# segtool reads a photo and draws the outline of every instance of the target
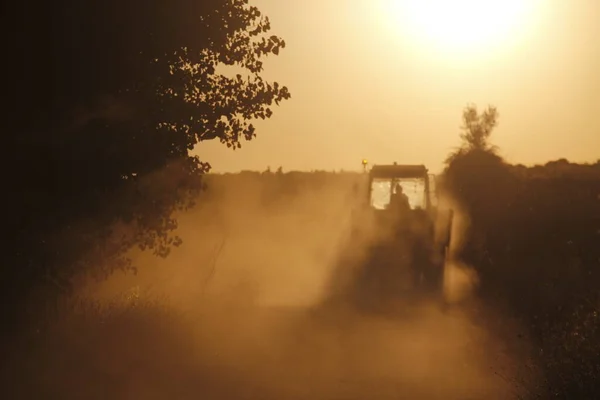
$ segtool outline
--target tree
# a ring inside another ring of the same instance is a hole
[[[91,2],[60,0],[40,4],[34,12],[22,3],[10,2],[6,12],[16,20],[25,16],[27,23],[17,24],[8,49],[16,62],[8,63],[13,97],[5,127],[9,141],[2,154],[7,165],[16,166],[6,176],[5,183],[9,197],[7,231],[14,232],[11,255],[6,259],[8,290],[13,297],[35,281],[66,282],[87,263],[99,266],[103,275],[124,264],[115,260],[134,243],[164,256],[179,239],[168,234],[177,227],[171,215],[175,209],[188,207],[201,186],[200,176],[211,167],[190,153],[199,142],[216,139],[235,150],[256,135],[251,120],[270,118],[273,106],[290,97],[287,87],[265,81],[261,75],[264,56],[278,53],[286,44],[280,37],[268,35],[270,21],[246,0],[143,0]],[[115,223],[127,226],[116,238]],[[237,70],[235,77],[224,74],[224,67]]]
[[[443,176],[443,189],[460,205],[461,211],[469,216],[469,231],[465,235],[463,252],[462,256],[467,263],[482,268],[487,265],[486,252],[504,244],[506,231],[501,229],[511,216],[512,207],[518,194],[520,182],[513,170],[497,153],[496,147],[490,144],[489,139],[493,130],[497,125],[498,112],[495,107],[489,106],[480,114],[475,106],[471,105],[463,109],[463,122],[461,135],[462,145],[448,156]]]
[[[482,151],[491,153],[495,153],[496,147],[489,143],[489,139],[494,128],[497,126],[498,116],[497,108],[493,106],[488,106],[484,111],[480,113],[475,105],[468,105],[463,111],[462,118],[463,124],[461,127],[462,132],[460,136],[462,143],[458,150],[452,153],[446,160],[446,164],[450,164],[454,159],[470,151]]]
[[[469,105],[463,112],[463,124],[462,128],[464,132],[461,134],[461,138],[466,146],[471,149],[484,150],[491,150],[492,148],[489,143],[489,138],[493,130],[497,125],[498,113],[496,107],[492,106],[488,106],[480,115],[475,105]]]
[[[463,192],[469,187],[478,192],[481,188],[482,182],[476,182],[478,178],[484,179],[485,184],[500,184],[489,176],[493,171],[505,177],[507,169],[503,160],[497,153],[497,148],[489,142],[492,131],[498,125],[498,113],[496,107],[488,106],[481,114],[475,105],[468,105],[463,111],[460,138],[462,142],[460,147],[446,158],[446,167],[444,173],[445,186],[453,187],[454,195],[458,196],[459,192]]]

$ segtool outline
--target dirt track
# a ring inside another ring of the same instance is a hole
[[[495,341],[482,330],[466,322],[464,315],[457,310],[443,313],[434,307],[423,304],[406,310],[395,318],[360,316],[351,312],[332,312],[279,309],[230,312],[227,318],[213,318],[217,312],[209,317],[213,322],[203,335],[203,342],[213,350],[211,358],[202,357],[205,361],[217,363],[223,367],[221,376],[212,383],[221,382],[226,375],[238,382],[232,385],[225,384],[228,398],[341,399],[514,399],[514,389],[504,376],[508,361]],[[212,389],[221,396],[224,387],[217,385]],[[237,329],[231,331],[230,318],[236,320]]]
[[[135,284],[151,287],[185,310],[186,321],[170,330],[182,336],[176,343],[192,343],[191,348],[179,355],[171,348],[172,332],[163,337],[146,328],[141,334],[147,342],[137,345],[144,361],[138,370],[123,372],[124,389],[119,391],[125,399],[196,399],[199,394],[208,399],[463,399],[512,399],[515,391],[512,373],[515,368],[499,340],[483,327],[474,325],[471,316],[457,308],[443,312],[438,308],[424,303],[405,308],[394,318],[360,314],[346,310],[307,310],[305,304],[313,304],[326,287],[345,235],[350,206],[345,192],[335,186],[325,190],[309,191],[274,210],[245,199],[223,197],[220,201],[205,206],[195,214],[182,219],[184,246],[162,263],[147,257],[140,259],[145,268],[138,277],[116,277],[105,285],[107,296]],[[115,355],[107,370],[123,364],[120,353]],[[246,194],[257,193],[257,188],[247,184]],[[153,351],[157,356],[147,360],[146,351]],[[225,248],[214,253],[226,237]]]

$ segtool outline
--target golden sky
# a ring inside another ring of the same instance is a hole
[[[434,172],[440,171],[445,156],[459,143],[458,135],[462,108],[473,102],[482,108],[488,104],[497,105],[501,122],[491,138],[509,162],[531,164],[565,157],[576,162],[600,160],[600,0],[522,0],[528,7],[511,21],[494,21],[500,10],[480,11],[477,18],[452,24],[445,16],[454,14],[449,9],[439,13],[437,28],[446,27],[441,33],[401,8],[389,5],[396,0],[250,0],[271,19],[272,33],[283,37],[288,46],[277,56],[266,60],[264,76],[289,87],[293,97],[276,108],[270,120],[257,122],[257,138],[234,152],[218,142],[202,143],[197,154],[213,165],[213,172],[274,169],[282,165],[285,170],[360,170],[362,157],[373,163],[424,163]],[[453,26],[469,26],[486,34],[492,28],[503,34],[487,39],[487,45],[464,41],[473,34],[462,35],[463,42],[446,40],[456,36]],[[445,0],[459,4],[470,0]]]

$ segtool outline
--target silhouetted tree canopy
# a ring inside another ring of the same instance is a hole
[[[167,234],[177,226],[171,211],[186,206],[200,187],[199,177],[211,167],[189,153],[200,141],[217,139],[229,147],[238,148],[256,135],[251,120],[271,117],[273,106],[290,97],[287,87],[265,81],[261,75],[264,57],[278,53],[286,44],[281,38],[269,35],[270,21],[246,0],[142,0],[90,2],[59,0],[37,4],[12,2],[6,6],[6,16],[14,23],[7,50],[12,55],[7,67],[12,96],[5,128],[9,141],[3,152],[4,161],[13,168],[4,180],[9,196],[8,230],[14,233],[7,281],[21,281],[26,286],[34,280],[51,278],[66,284],[84,253],[92,253],[105,273],[120,265],[111,257],[134,243],[153,248],[158,255],[167,255],[169,246],[179,241]],[[128,225],[128,230],[109,246],[106,239],[115,236],[114,221]],[[69,246],[64,246],[64,237],[70,237]],[[222,72],[229,67],[235,75]]]
[[[512,202],[514,177],[504,160],[496,153],[496,147],[490,143],[490,137],[498,122],[498,113],[496,108],[490,105],[480,113],[475,105],[469,105],[463,111],[462,118],[463,122],[460,138],[462,142],[460,147],[446,158],[446,167],[444,173],[444,184],[450,187],[453,196],[466,207],[472,213],[483,212],[483,215],[501,217],[501,211],[507,207]],[[489,209],[495,209],[497,213],[490,213]]]
[[[490,144],[489,139],[493,130],[498,125],[498,113],[496,107],[492,106],[488,106],[485,110],[480,113],[475,105],[469,105],[463,110],[462,119],[463,123],[460,136],[462,143],[458,150],[450,154],[445,163],[449,166],[455,158],[461,156],[470,151],[481,151],[493,154],[495,153],[496,148]]]

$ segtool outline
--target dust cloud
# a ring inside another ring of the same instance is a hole
[[[466,308],[455,306],[445,308],[423,301],[405,307],[392,316],[361,313],[351,307],[328,308],[323,306],[328,283],[340,259],[348,259],[350,249],[343,247],[349,232],[351,210],[356,204],[348,185],[343,184],[303,189],[293,195],[270,199],[259,179],[248,178],[232,184],[225,179],[215,179],[197,208],[180,216],[179,233],[185,243],[164,261],[141,252],[135,256],[140,269],[138,276],[117,274],[103,284],[90,284],[81,293],[102,303],[122,299],[117,307],[137,307],[140,313],[153,307],[142,305],[156,298],[157,306],[168,317],[135,317],[149,322],[126,322],[131,328],[107,328],[103,338],[87,342],[84,364],[93,362],[95,370],[114,378],[111,398],[136,399],[196,398],[261,399],[515,399],[515,390],[511,376],[514,361],[506,354],[502,343],[486,327],[472,321]],[[450,299],[464,299],[474,280],[464,272],[469,269],[453,266],[446,284],[446,292]],[[94,386],[81,377],[78,388],[84,392]],[[62,378],[54,376],[56,386]]]
[[[470,225],[470,221],[466,213],[461,210],[459,204],[451,198],[443,198],[440,202],[440,208],[453,210],[453,218],[451,230],[451,238],[448,261],[445,267],[444,282],[443,290],[446,301],[452,304],[460,303],[469,300],[474,293],[479,283],[479,279],[474,266],[464,264],[458,261],[459,257],[457,255],[462,248]]]

